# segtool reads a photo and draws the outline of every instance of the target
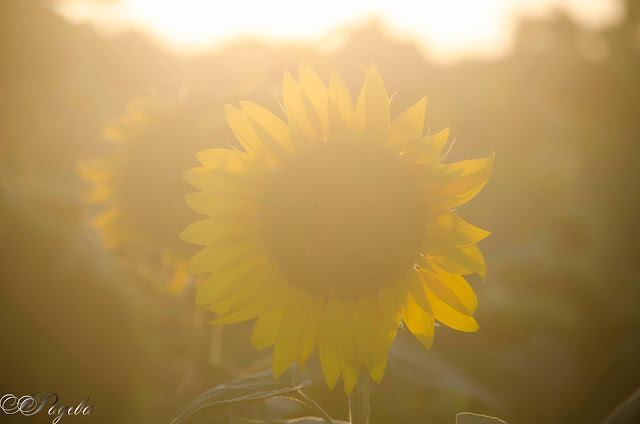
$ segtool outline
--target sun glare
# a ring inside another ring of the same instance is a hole
[[[523,14],[544,14],[555,8],[565,8],[580,20],[593,25],[601,25],[615,20],[621,11],[619,2],[608,0],[487,0],[480,2],[467,0],[427,1],[420,3],[409,1],[363,1],[325,0],[321,2],[305,2],[286,0],[273,0],[269,2],[216,2],[200,0],[167,1],[145,0],[98,1],[92,0],[60,0],[57,8],[60,13],[75,21],[90,21],[103,30],[112,31],[128,27],[140,28],[174,48],[184,52],[194,52],[238,36],[258,37],[269,40],[322,41],[333,29],[364,22],[374,17],[382,21],[388,30],[401,37],[415,39],[433,58],[446,61],[469,55],[492,55],[503,51],[508,45],[515,16]]]

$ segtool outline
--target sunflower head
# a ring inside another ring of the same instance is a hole
[[[91,224],[99,229],[106,248],[115,247],[124,243],[139,242],[158,245],[174,250],[184,249],[184,244],[175,241],[175,234],[197,216],[180,200],[188,187],[179,177],[185,168],[193,164],[193,150],[209,145],[212,136],[221,139],[219,145],[223,147],[227,140],[222,114],[219,118],[196,102],[158,99],[154,98],[138,98],[129,104],[126,112],[104,128],[103,135],[109,152],[101,157],[79,163],[77,167],[79,174],[93,185],[91,192],[86,196],[86,203],[97,205],[102,211]]]
[[[365,81],[355,106],[343,81],[331,70],[327,86],[305,62],[300,65],[298,83],[286,72],[283,83],[284,121],[255,103],[240,102],[240,108],[226,105],[226,119],[244,151],[209,149],[196,154],[203,166],[186,171],[184,178],[201,191],[186,195],[187,204],[207,218],[189,226],[180,234],[184,240],[205,246],[187,265],[191,273],[211,273],[198,294],[197,302],[219,315],[211,323],[233,323],[256,318],[251,343],[260,350],[275,344],[273,363],[276,378],[294,361],[303,364],[317,345],[320,360],[328,385],[332,388],[341,374],[348,393],[362,371],[379,382],[384,372],[388,350],[401,322],[429,349],[434,336],[434,319],[461,331],[476,331],[478,326],[473,316],[478,301],[463,275],[477,273],[485,278],[485,263],[476,243],[489,234],[465,221],[452,209],[475,197],[491,176],[492,157],[444,164],[441,157],[447,144],[448,129],[432,135],[423,136],[426,99],[420,101],[390,122],[389,98],[381,77],[373,65],[365,71]]]
[[[155,286],[174,294],[180,293],[187,283],[193,280],[186,272],[185,265],[187,257],[193,253],[189,246],[176,239],[176,234],[190,222],[197,219],[197,214],[181,201],[188,185],[179,178],[184,169],[194,164],[193,152],[209,145],[212,138],[219,139],[221,147],[232,135],[224,123],[223,113],[217,115],[197,99],[187,98],[181,100],[153,98],[137,98],[128,105],[127,111],[104,128],[103,135],[106,153],[94,159],[82,161],[77,166],[78,173],[93,186],[85,197],[86,203],[98,213],[90,220],[90,226],[95,228],[104,247],[109,250],[117,248],[120,253],[124,247],[128,254],[134,254],[151,262],[166,278],[153,277],[148,280]]]

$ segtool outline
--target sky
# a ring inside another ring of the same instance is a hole
[[[240,36],[251,36],[273,41],[292,40],[306,41],[326,45],[349,26],[361,24],[375,18],[383,23],[385,28],[399,38],[416,40],[434,61],[451,62],[464,57],[491,57],[499,54],[508,48],[518,16],[543,16],[557,9],[567,10],[576,19],[586,25],[597,28],[613,23],[623,13],[621,0],[401,0],[387,1],[375,0],[325,0],[314,2],[285,0],[253,1],[178,0],[58,0],[56,11],[74,21],[93,23],[100,31],[114,32],[130,28],[140,29],[177,51],[187,54],[195,53]]]

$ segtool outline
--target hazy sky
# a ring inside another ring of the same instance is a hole
[[[179,51],[194,52],[241,35],[257,36],[273,40],[290,39],[317,41],[325,40],[332,30],[368,20],[373,16],[380,18],[388,29],[400,37],[416,39],[435,60],[448,61],[467,55],[496,55],[508,46],[516,17],[523,14],[541,16],[559,8],[566,9],[578,20],[588,25],[598,27],[615,21],[622,13],[622,3],[618,0],[415,0],[370,1],[324,0],[315,2],[283,0],[240,1],[192,0],[59,0],[58,11],[73,20],[93,22],[100,30],[113,31],[129,27],[140,28]]]

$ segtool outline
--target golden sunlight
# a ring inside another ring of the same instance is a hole
[[[389,31],[399,36],[416,40],[435,59],[443,61],[453,60],[465,56],[491,56],[501,52],[508,47],[515,17],[525,14],[544,14],[556,9],[566,9],[584,23],[600,26],[615,20],[620,14],[620,4],[609,0],[489,0],[478,2],[463,0],[452,0],[445,2],[378,1],[362,2],[346,2],[342,0],[328,0],[310,3],[290,0],[275,0],[268,2],[215,2],[198,0],[165,1],[145,0],[59,0],[57,7],[58,12],[75,21],[90,21],[106,32],[131,27],[140,28],[178,50],[185,52],[200,51],[212,45],[239,36],[258,37],[269,40],[300,40],[321,41],[330,31],[343,26],[365,21],[374,17],[381,20]]]

